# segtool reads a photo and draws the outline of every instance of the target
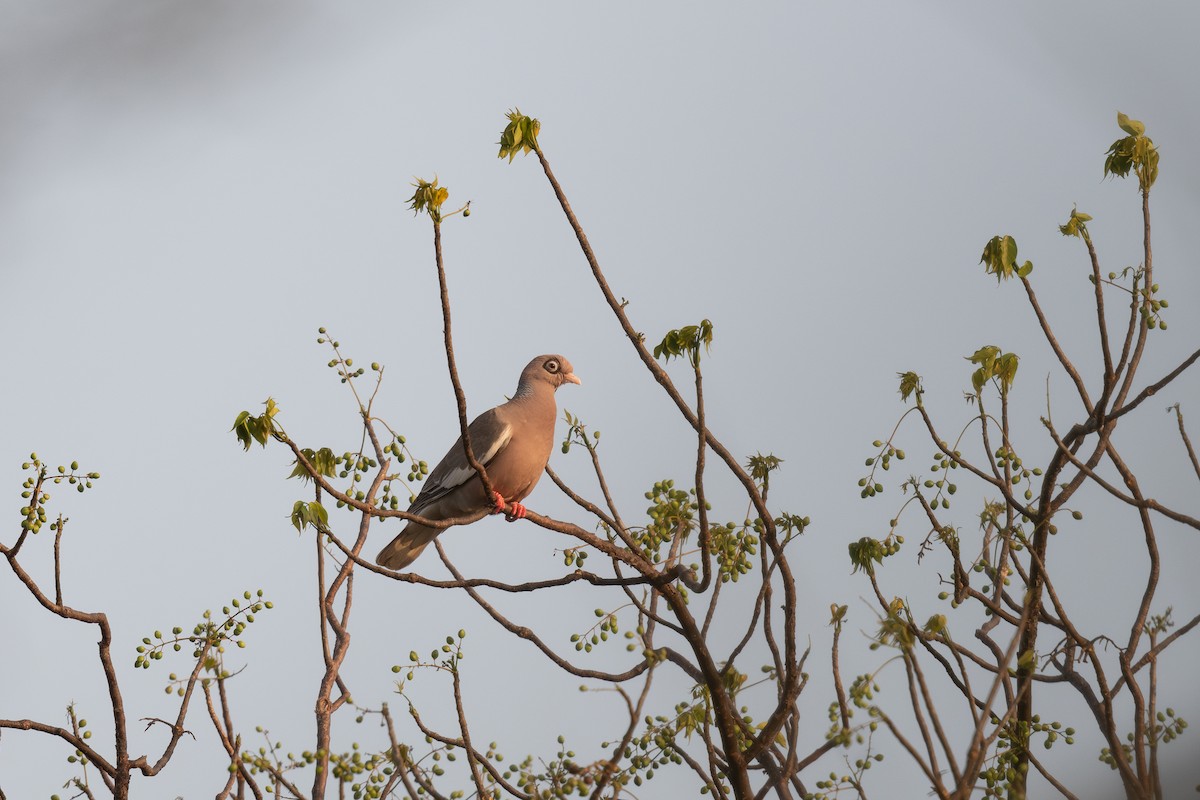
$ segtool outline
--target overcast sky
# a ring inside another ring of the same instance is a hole
[[[513,106],[542,120],[541,142],[634,324],[654,342],[668,329],[711,318],[717,338],[706,367],[710,425],[735,453],[773,452],[786,460],[771,489],[778,506],[814,521],[797,553],[805,635],[827,649],[829,603],[850,603],[852,629],[873,629],[863,576],[850,576],[847,542],[882,534],[900,501],[897,485],[867,504],[857,498],[863,460],[901,414],[894,374],[911,368],[926,377],[927,403],[954,432],[967,420],[968,353],[992,343],[1023,356],[1014,407],[1028,452],[1044,456],[1047,394],[1060,431],[1079,417],[1017,286],[997,286],[976,261],[992,234],[1014,235],[1064,344],[1085,371],[1098,363],[1081,244],[1057,234],[1074,204],[1096,218],[1090,227],[1107,271],[1141,262],[1139,200],[1132,183],[1100,180],[1118,109],[1144,121],[1163,154],[1153,198],[1156,278],[1170,301],[1169,330],[1152,338],[1143,381],[1157,380],[1200,342],[1200,281],[1192,240],[1200,213],[1200,105],[1196,101],[1198,8],[1192,4],[1012,3],[987,8],[949,3],[573,3],[21,2],[2,0],[0,17],[0,336],[9,376],[1,395],[0,468],[15,536],[22,462],[30,452],[104,473],[94,493],[55,501],[70,518],[63,574],[67,602],[111,614],[130,717],[168,716],[164,677],[183,661],[134,672],[134,645],[152,630],[186,625],[245,589],[263,588],[278,606],[249,631],[248,668],[236,683],[241,725],[263,724],[296,751],[309,746],[318,666],[310,537],[296,537],[285,516],[302,492],[280,447],[243,454],[228,430],[236,413],[274,395],[289,433],[308,446],[357,447],[355,408],[314,338],[324,324],[358,362],[387,365],[378,410],[431,462],[451,444],[458,428],[443,356],[429,223],[405,210],[413,176],[438,177],[474,214],[445,226],[459,365],[473,414],[501,401],[533,354],[563,352],[584,381],[559,392],[559,403],[604,433],[603,458],[631,517],[654,480],[690,475],[691,437],[621,338],[535,161],[495,159],[504,112]],[[470,631],[464,678],[479,740],[499,740],[507,754],[552,755],[560,731],[585,755],[618,730],[610,695],[567,695],[578,685],[493,627],[464,597],[365,578],[358,587],[350,677],[358,701],[388,700],[392,665],[463,626]],[[64,703],[74,698],[106,742],[103,686],[91,630],[46,617],[6,572],[0,576],[0,716],[62,721]],[[1082,618],[1096,631],[1120,629],[1146,569],[1131,521],[1101,506],[1054,541],[1077,602],[1098,601]],[[1123,424],[1120,440],[1151,495],[1195,515],[1197,492],[1166,406],[1180,401],[1200,437],[1200,377],[1192,371]],[[507,579],[559,574],[561,542],[529,526],[489,520],[443,537],[464,572]],[[49,796],[72,774],[63,748],[10,732],[0,740],[0,784],[10,798]],[[221,756],[198,706],[175,762],[142,796],[211,796],[221,787]],[[506,598],[504,608],[563,648],[603,599],[584,589],[546,599]],[[1162,524],[1163,605],[1190,619],[1200,602],[1196,532]],[[934,612],[935,569],[907,549],[885,575],[886,590]],[[1191,641],[1162,663],[1171,703],[1195,721],[1200,697],[1189,677],[1200,651]],[[803,699],[814,745],[824,733],[828,696],[818,681]],[[578,518],[547,481],[527,502],[542,513]],[[420,677],[422,709],[447,721],[445,686]],[[1091,741],[1064,759],[1112,785]],[[928,468],[929,446],[913,427],[900,436],[916,471]],[[744,501],[714,477],[721,518],[741,519]],[[590,492],[584,461],[575,451],[551,464]],[[1164,750],[1166,762],[1181,765],[1198,751],[1193,732]],[[882,745],[917,798],[924,788],[890,741]],[[846,674],[868,671],[882,660],[860,641]],[[46,534],[25,557],[45,580]],[[1090,725],[1082,704],[1066,699],[1063,722]],[[134,749],[158,751],[163,735],[137,731]],[[373,729],[344,731],[369,747],[379,742]],[[372,553],[396,531],[379,525],[368,548]],[[956,521],[969,530],[976,507],[962,503]]]

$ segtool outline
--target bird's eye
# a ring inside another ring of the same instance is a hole
[[[544,363],[544,367],[549,373],[554,374],[559,372],[560,366],[558,361],[554,359],[550,359]]]

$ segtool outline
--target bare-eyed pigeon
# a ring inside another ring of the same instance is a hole
[[[517,389],[511,400],[482,414],[471,423],[468,429],[473,452],[484,468],[497,496],[493,499],[487,498],[480,481],[468,463],[459,439],[430,474],[422,490],[407,510],[431,520],[444,520],[469,514],[487,508],[506,512],[510,520],[523,517],[527,511],[520,502],[533,490],[546,466],[552,451],[556,418],[555,390],[564,383],[581,384],[570,363],[560,355],[542,355],[533,359],[522,371]],[[377,556],[377,564],[390,569],[400,570],[412,563],[441,530],[410,522]]]

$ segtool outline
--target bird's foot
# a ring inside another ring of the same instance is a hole
[[[493,507],[492,514],[500,513],[504,513],[509,522],[525,518],[527,511],[524,505],[518,502],[507,503],[499,492],[493,492]]]

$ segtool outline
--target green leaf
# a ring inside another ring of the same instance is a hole
[[[237,417],[231,430],[234,431],[240,443],[242,443],[244,450],[248,450],[252,440],[247,425],[250,415],[249,411],[242,411]]]
[[[1092,220],[1092,216],[1085,213],[1078,212],[1077,208],[1074,207],[1066,224],[1059,226],[1060,232],[1066,236],[1074,236],[1078,237],[1082,235],[1086,240],[1087,232],[1085,223]]]
[[[509,123],[503,131],[499,142],[500,148],[498,158],[508,158],[510,163],[519,154],[533,152],[540,152],[537,137],[540,130],[540,122],[521,113],[518,108],[507,112]]]
[[[969,362],[980,365],[978,369],[973,372],[971,378],[974,391],[977,395],[992,375],[995,360],[1001,351],[998,347],[989,345],[978,349],[972,356],[966,357]]]
[[[667,333],[661,343],[653,348],[654,358],[668,361],[673,357],[682,357],[686,354],[695,369],[699,367],[701,345],[706,353],[710,352],[711,344],[713,340],[714,327],[710,320],[704,319],[697,325],[690,325]]]
[[[869,537],[864,537],[857,542],[851,543],[848,547],[850,558],[854,567],[852,572],[856,572],[861,569],[868,574],[874,574],[874,563],[882,563],[884,556],[883,546],[881,542]]]
[[[1141,190],[1147,192],[1157,179],[1159,157],[1157,149],[1150,138],[1145,135],[1145,125],[1139,121],[1130,119],[1122,113],[1118,113],[1118,125],[1130,135],[1113,143],[1108,150],[1104,171],[1105,176],[1112,175],[1125,178],[1131,170],[1136,172]]]
[[[922,391],[920,381],[920,376],[914,372],[911,371],[903,373],[897,373],[900,379],[899,392],[902,396],[902,401],[907,402],[908,398],[915,392],[919,393]]]
[[[325,508],[317,501],[306,502],[302,501],[295,501],[290,517],[292,523],[299,533],[307,525],[311,525],[320,530],[328,527],[328,514]]]
[[[327,477],[333,477],[336,473],[336,463],[334,454],[329,448],[324,447],[317,451],[307,448],[300,450],[304,456],[320,475]],[[294,469],[287,477],[291,478],[298,477],[306,482],[312,477],[306,469],[297,458],[294,462]]]
[[[1116,141],[1109,148],[1104,169],[1105,176],[1112,175],[1119,177],[1126,177],[1133,166],[1133,150],[1136,138],[1131,136]]]
[[[295,501],[290,517],[292,523],[298,532],[302,531],[303,527],[307,522],[307,505],[305,501]]]
[[[1007,353],[1000,357],[996,362],[994,369],[996,375],[1001,382],[1003,392],[1007,392],[1014,381],[1019,364],[1019,356],[1013,353]]]
[[[271,429],[271,424],[269,418],[265,417],[258,417],[249,419],[247,426],[250,433],[259,444],[264,448]]]
[[[322,447],[317,453],[313,460],[313,464],[323,476],[332,477],[335,475],[336,467],[336,458],[331,450],[326,447]]]
[[[1017,271],[1017,275],[1022,278],[1026,277],[1032,272],[1033,268],[1032,262],[1027,260]]]
[[[261,417],[252,417],[248,411],[241,412],[236,419],[232,429],[245,450],[249,449],[252,441],[256,441],[265,447],[267,439],[274,433],[275,429],[271,417],[278,412],[278,408],[272,399],[266,400],[267,410]]]
[[[1001,280],[1011,278],[1018,273],[1016,262],[1018,249],[1014,237],[1007,235],[1002,236],[996,235],[985,246],[979,263],[985,264],[985,269],[988,274],[994,274],[997,278],[998,284]]]
[[[985,371],[990,373],[994,362],[996,358],[1001,352],[999,347],[990,345],[979,348],[972,356],[966,357],[970,362],[981,365]]]
[[[898,598],[890,604],[889,615],[881,621],[879,632],[876,638],[881,644],[897,647],[904,650],[910,650],[914,643],[913,634],[906,621],[901,615],[902,610],[907,615],[907,610],[902,601]]]
[[[979,364],[979,368],[972,373],[972,384],[974,391],[978,394],[989,379],[996,378],[1000,381],[1001,394],[1006,393],[1010,389],[1016,373],[1020,358],[1014,353],[1003,354],[998,346],[989,345],[980,348],[971,356],[966,359],[972,363]]]
[[[1006,264],[1011,264],[1015,263],[1017,252],[1017,245],[1014,238],[1009,235],[1004,235],[1001,245],[1001,252],[1003,259]]]
[[[1145,127],[1143,123],[1139,121],[1130,119],[1128,116],[1121,112],[1118,112],[1117,119],[1119,127],[1127,133],[1133,136],[1139,136],[1143,135],[1145,131]]]
[[[415,192],[409,200],[410,204],[409,208],[416,214],[425,211],[436,222],[441,222],[441,206],[449,196],[448,188],[439,186],[436,175],[432,182],[416,177],[416,183],[412,184],[415,188]]]
[[[755,481],[762,485],[765,491],[769,486],[769,479],[770,473],[778,469],[784,460],[771,454],[764,455],[760,453],[749,457],[746,465]]]
[[[1142,188],[1147,189],[1152,186],[1157,177],[1159,156],[1156,148],[1148,137],[1138,137],[1137,141],[1134,146],[1133,158]]]

